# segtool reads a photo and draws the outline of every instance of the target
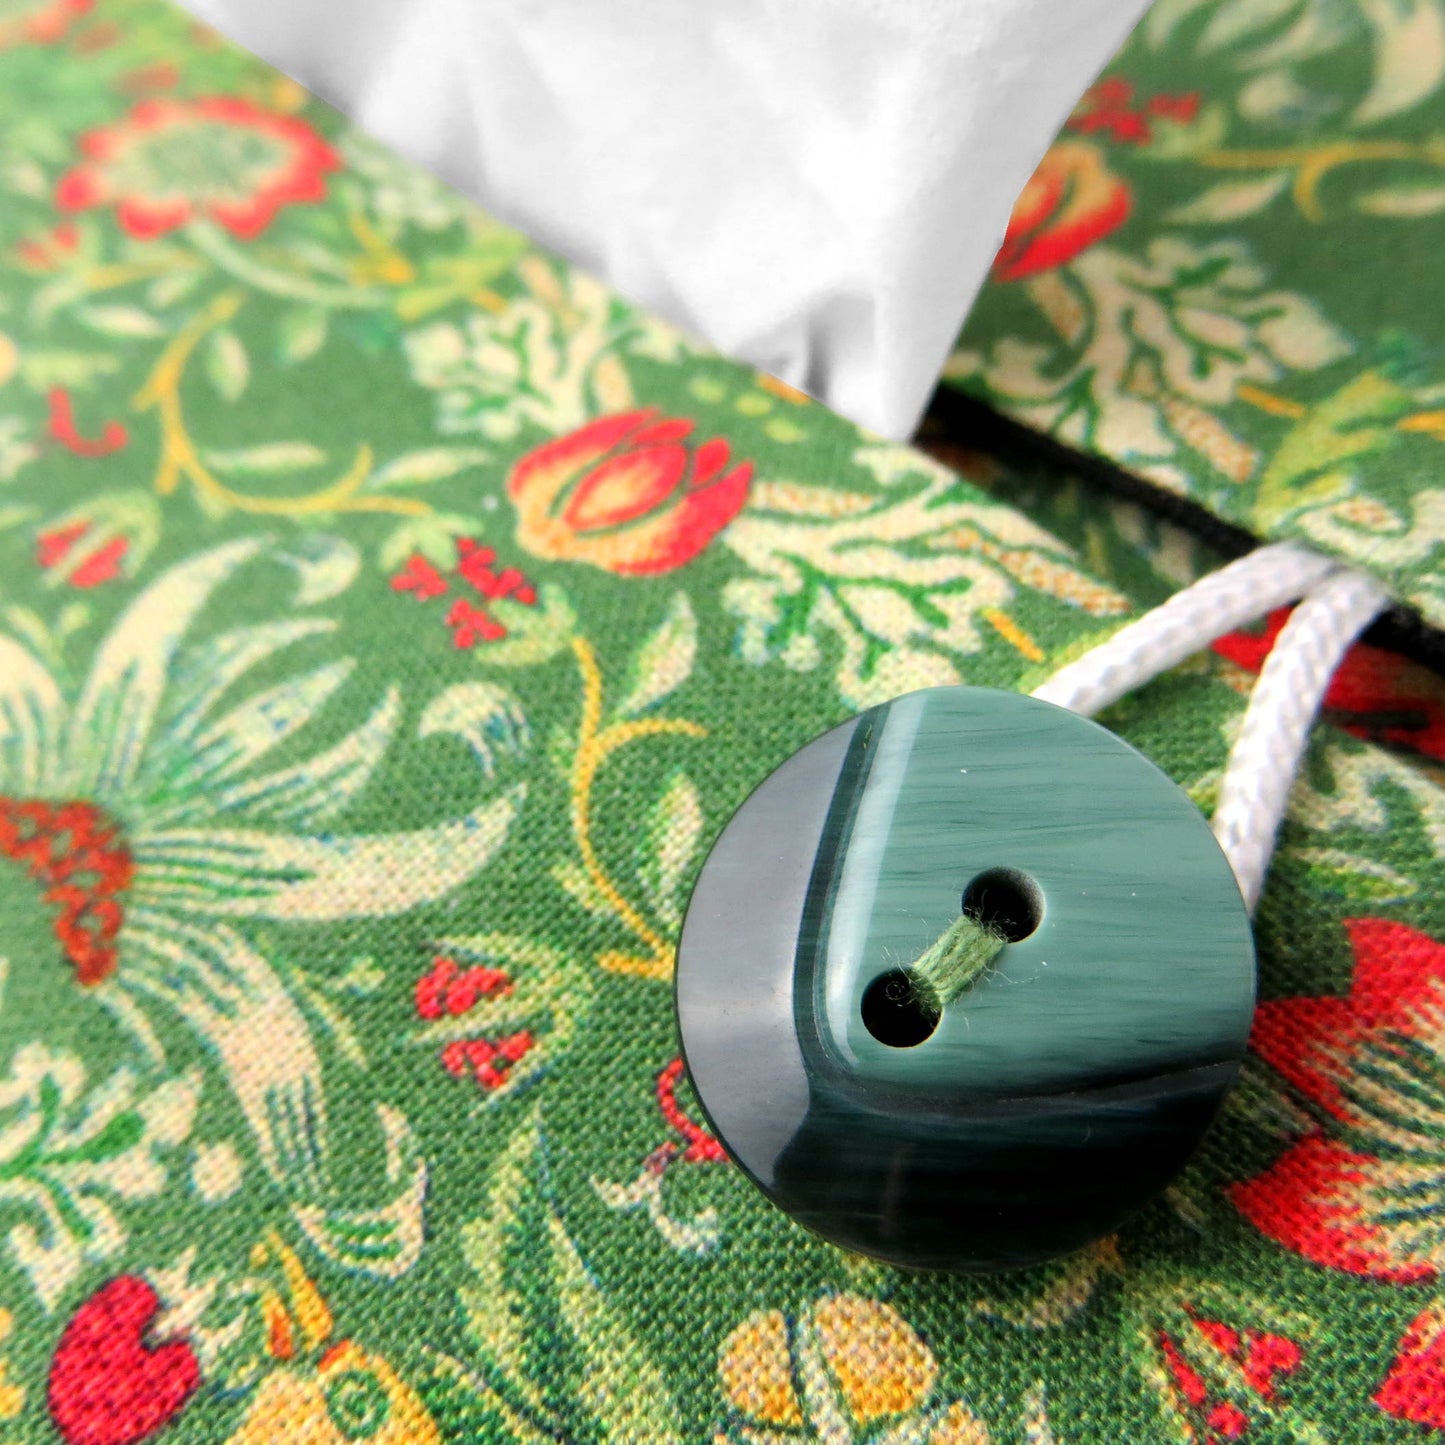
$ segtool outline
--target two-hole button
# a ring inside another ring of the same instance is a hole
[[[683,1050],[701,1104],[728,1152],[772,1201],[803,1224],[846,1248],[917,1268],[987,1269],[1035,1263],[1097,1240],[1167,1184],[1197,1146],[1240,1066],[1254,1006],[1252,929],[1228,864],[1196,806],[1143,755],[1099,725],[1036,699],[981,688],[926,689],[869,711],[803,748],[753,792],[718,839],[699,877],[680,940],[676,995]]]

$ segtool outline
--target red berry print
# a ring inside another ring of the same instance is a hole
[[[49,436],[76,456],[94,459],[106,457],[124,448],[128,442],[128,432],[124,425],[113,419],[105,423],[99,437],[93,439],[82,436],[77,429],[72,400],[69,393],[63,388],[55,388],[49,394]]]
[[[412,556],[403,568],[391,580],[392,589],[399,592],[410,592],[423,601],[446,594],[447,584],[441,573],[426,559],[417,554]]]
[[[1202,96],[1197,92],[1156,94],[1141,105],[1135,105],[1135,85],[1122,77],[1114,76],[1101,80],[1089,90],[1067,123],[1067,129],[1081,134],[1104,133],[1116,142],[1137,145],[1147,144],[1152,138],[1151,120],[1161,119],[1181,123],[1192,121],[1198,114]]]
[[[88,802],[54,803],[0,797],[0,855],[24,866],[29,876],[43,887],[43,900],[57,910],[53,930],[82,985],[99,984],[115,970],[118,962],[118,940],[124,917],[122,899],[134,876],[134,861],[115,824],[98,808]]]
[[[1279,1379],[1299,1368],[1303,1357],[1299,1346],[1286,1336],[1249,1329],[1242,1333],[1223,1322],[1189,1314],[1189,1327],[1223,1358],[1238,1366],[1245,1382],[1263,1406],[1274,1402]],[[1189,1362],[1179,1339],[1162,1330],[1156,1336],[1165,1367],[1179,1397],[1175,1405],[1189,1422],[1189,1438],[1205,1445],[1219,1445],[1243,1437],[1251,1425],[1250,1415],[1233,1400],[1219,1399],[1202,1373]]]
[[[446,617],[447,625],[452,629],[455,646],[462,649],[472,648],[479,641],[488,642],[502,640],[507,634],[506,628],[494,619],[483,609],[475,606],[464,599],[456,599]]]
[[[682,1157],[687,1162],[720,1162],[726,1159],[725,1152],[717,1140],[704,1128],[686,1116],[676,1098],[676,1087],[684,1069],[683,1060],[679,1057],[671,1062],[658,1077],[656,1090],[659,1106],[667,1124],[682,1137],[686,1144]]]
[[[415,1009],[419,1017],[429,1020],[466,1013],[482,1000],[511,992],[513,985],[510,976],[501,970],[480,966],[464,970],[450,957],[438,956],[434,961],[432,969],[417,982],[414,992]]]
[[[506,1082],[513,1066],[522,1060],[535,1046],[535,1038],[529,1030],[522,1030],[495,1041],[479,1039],[453,1042],[442,1049],[441,1060],[447,1071],[456,1077],[465,1077],[469,1074],[488,1092],[498,1089]]]
[[[458,560],[454,572],[455,578],[473,590],[474,597],[454,597],[444,619],[457,649],[468,650],[482,644],[500,641],[508,635],[507,627],[490,612],[486,604],[506,598],[529,607],[537,603],[536,588],[521,570],[513,566],[498,567],[495,549],[479,545],[474,539],[462,538],[457,541]],[[447,596],[452,583],[433,564],[418,554],[413,556],[390,580],[393,590],[426,602]]]

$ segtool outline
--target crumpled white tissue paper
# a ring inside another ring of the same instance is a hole
[[[603,277],[625,296],[889,437],[913,430],[964,316],[1002,238],[1012,203],[1068,112],[1146,5],[1139,0],[476,0],[184,0],[193,12],[321,95],[380,140],[439,175],[529,236]]]

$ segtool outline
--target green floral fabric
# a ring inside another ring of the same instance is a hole
[[[1437,483],[1444,437],[1438,256],[1445,241],[1445,7],[1428,0],[1157,0],[1121,54],[1082,102],[1021,200],[992,280],[978,301],[948,368],[949,382],[1070,444],[1096,454],[1263,537],[1297,537],[1377,573],[1438,627],[1445,618],[1445,494]]]
[[[1115,1238],[1058,1266],[1000,1279],[914,1278],[839,1254],[763,1203],[703,1127],[678,1060],[669,982],[681,910],[705,847],[756,783],[807,739],[860,706],[930,682],[1028,688],[1207,560],[1138,514],[1081,512],[998,459],[968,459],[978,486],[688,342],[394,160],[287,82],[154,0],[8,0],[0,9],[0,1306],[0,1442],[436,1445],[440,1442],[1020,1442],[1405,1440],[1445,1421],[1439,1305],[1445,798],[1428,771],[1442,741],[1436,697],[1396,659],[1365,653],[1315,742],[1258,920],[1263,1007],[1248,1075],[1190,1173]],[[1244,633],[1115,708],[1109,720],[1209,807],[1263,638]],[[1031,486],[1071,541],[1000,499]],[[1277,303],[1325,345],[1335,332],[1306,303]]]

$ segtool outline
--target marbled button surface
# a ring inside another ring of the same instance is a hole
[[[864,713],[806,746],[755,790],[715,843],[690,902],[679,950],[676,997],[685,1058],[702,1106],[731,1156],[780,1208],[837,1244],[908,1267],[980,1270],[1030,1265],[1099,1239],[1168,1182],[1194,1150],[1238,1071],[1254,1006],[1252,929],[1231,871],[1197,808],[1155,765],[1103,727],[1055,706],[1012,693],[960,686],[916,692]],[[965,898],[1013,939],[971,990],[930,1018],[892,980],[957,918]]]

